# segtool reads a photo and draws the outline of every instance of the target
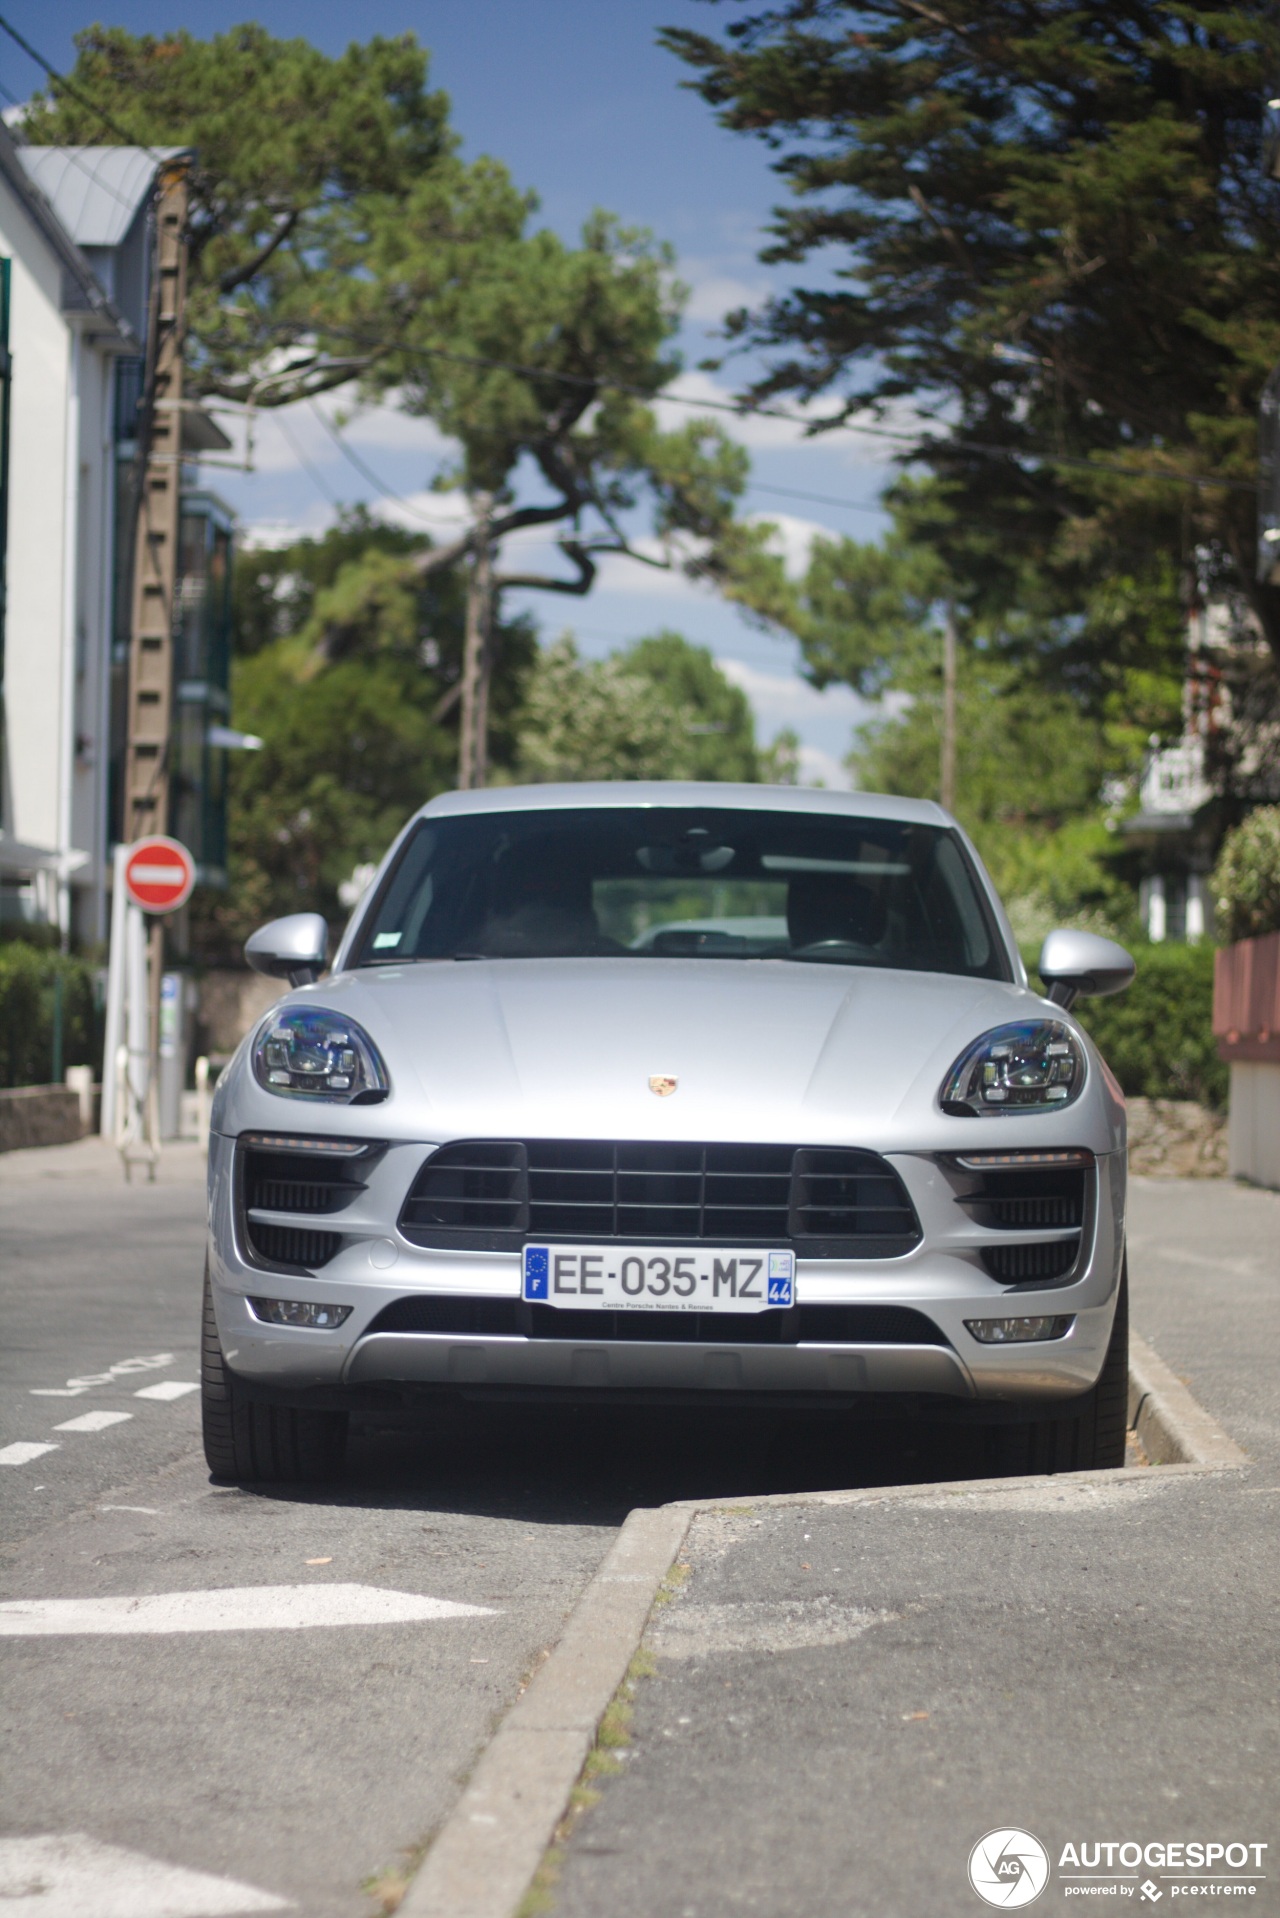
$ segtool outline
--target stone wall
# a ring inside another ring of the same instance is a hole
[[[69,1143],[83,1136],[80,1093],[75,1089],[52,1085],[0,1090],[0,1152],[25,1148]]]
[[[1227,1126],[1225,1115],[1218,1115],[1193,1101],[1128,1098],[1129,1169],[1136,1174],[1159,1177],[1226,1177],[1228,1173]]]
[[[289,989],[286,982],[246,970],[211,970],[199,980],[195,1054],[205,1054],[217,1065],[229,1059],[241,1040],[273,1003]]]

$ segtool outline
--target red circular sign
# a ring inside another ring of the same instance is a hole
[[[185,903],[194,886],[196,877],[195,864],[189,851],[176,840],[158,835],[138,840],[129,850],[124,871],[126,893],[131,902],[150,914],[174,911]]]

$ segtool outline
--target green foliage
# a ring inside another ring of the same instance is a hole
[[[1134,0],[1123,8],[1100,0],[938,0],[781,0],[773,7],[735,8],[722,40],[684,28],[663,34],[725,126],[764,140],[790,196],[774,214],[766,260],[822,265],[822,285],[795,285],[755,315],[738,314],[730,331],[775,356],[758,392],[835,393],[834,413],[915,401],[930,420],[917,454],[944,485],[937,549],[957,576],[980,579],[986,598],[1016,605],[1029,556],[1054,583],[1061,611],[1079,613],[1097,579],[1135,582],[1125,620],[1143,627],[1143,588],[1201,549],[1224,582],[1248,598],[1280,653],[1280,589],[1255,580],[1257,413],[1262,384],[1280,356],[1280,195],[1264,164],[1264,103],[1280,70],[1280,19],[1267,1]],[[1223,486],[1187,486],[1189,474],[1215,476]],[[1096,633],[1090,657],[1100,664],[1107,648]]]
[[[1226,943],[1280,931],[1280,806],[1258,807],[1226,837],[1211,879],[1219,937]]]
[[[520,719],[516,777],[533,782],[623,779],[754,779],[759,776],[751,712],[742,693],[728,682],[708,651],[691,646],[677,634],[665,631],[601,661],[582,661],[569,633],[543,652],[530,679]]]
[[[196,948],[205,960],[234,961],[247,934],[265,920],[291,911],[316,910],[338,925],[346,915],[337,891],[356,865],[378,859],[410,813],[454,780],[456,705],[443,712],[456,689],[462,646],[462,582],[450,574],[423,578],[415,563],[430,543],[353,514],[318,540],[303,540],[276,552],[247,552],[238,559],[235,591],[237,652],[232,675],[233,723],[265,740],[262,751],[233,756],[229,799],[230,885],[226,893],[198,892],[192,907]],[[531,626],[518,620],[500,627],[492,700],[494,755],[501,767],[514,754],[514,719],[535,648]]]
[[[300,344],[305,358],[324,358],[326,330],[341,329],[350,317],[354,286],[367,278],[364,258],[415,209],[430,201],[444,230],[482,241],[498,214],[525,205],[504,180],[496,192],[486,167],[466,168],[457,158],[445,95],[427,92],[427,56],[410,35],[353,44],[333,58],[301,39],[279,40],[258,25],[246,24],[202,42],[183,29],[160,37],[93,25],[77,36],[78,56],[70,77],[79,98],[54,86],[35,98],[23,135],[31,143],[109,144],[119,138],[94,109],[99,107],[137,143],[193,148],[189,350],[196,381],[203,390],[241,396],[261,370],[264,356],[288,343]],[[348,366],[320,384],[351,376],[352,343],[341,346]]]
[[[96,1072],[101,1070],[101,1022],[95,1006],[95,968],[82,959],[43,948],[21,938],[12,938],[0,943],[0,1086],[7,1087],[52,1083],[55,981],[61,978],[63,994],[63,1066],[92,1064]]]
[[[676,632],[665,630],[632,643],[620,657],[628,673],[648,679],[684,719],[684,771],[679,776],[697,780],[755,781],[762,776],[751,707],[743,691],[730,683],[708,648],[693,646]]]
[[[957,814],[987,864],[1019,936],[1031,938],[1067,922],[1106,932],[1126,933],[1133,912],[1132,893],[1115,865],[1119,843],[1103,817],[1097,795],[1114,760],[1104,728],[1070,693],[1029,684],[1012,666],[981,651],[961,656],[957,680]],[[850,766],[863,789],[932,799],[938,792],[942,698],[940,644],[935,634],[930,652],[915,651],[897,679],[910,701],[894,715],[860,727]]]
[[[1138,973],[1127,992],[1107,998],[1079,1000],[1073,1010],[1098,1045],[1127,1096],[1195,1100],[1216,1110],[1226,1107],[1229,1069],[1218,1057],[1212,1032],[1213,948],[1206,945],[1165,944],[1135,947]],[[1035,953],[1027,953],[1028,970],[1034,972]]]

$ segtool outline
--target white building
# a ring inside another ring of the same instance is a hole
[[[0,125],[0,258],[8,282],[4,421],[7,481],[0,506],[0,558],[6,590],[0,633],[0,918],[46,921],[80,940],[102,941],[107,931],[110,849],[118,808],[125,703],[132,534],[130,504],[151,268],[151,218],[158,166],[180,149],[19,146]],[[226,721],[225,677],[198,662],[177,695],[194,713],[199,739],[180,748],[171,770],[180,824],[207,868],[216,868],[188,820],[208,812],[207,721]],[[217,501],[191,492],[184,512],[181,565],[206,566],[208,545],[226,572],[230,520]],[[219,426],[194,403],[183,412],[182,452],[191,458],[230,447]],[[192,594],[208,596],[199,579],[183,578],[177,594],[186,626]]]
[[[89,938],[102,937],[105,924],[109,670],[115,540],[114,369],[117,356],[139,352],[139,339],[30,175],[7,129],[0,125],[0,256],[5,283],[3,552],[4,582],[0,663],[0,916],[44,920]]]

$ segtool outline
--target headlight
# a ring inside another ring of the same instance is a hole
[[[985,1034],[956,1061],[940,1090],[943,1110],[954,1116],[991,1116],[1006,1113],[1061,1110],[1079,1095],[1085,1079],[1085,1058],[1080,1041],[1065,1025],[1050,1020],[1003,1026]]]
[[[387,1097],[390,1079],[378,1051],[366,1033],[352,1021],[335,1012],[309,1007],[285,1009],[266,1026],[253,1051],[254,1076],[268,1091],[285,1096],[307,1096],[343,1104],[373,1104]]]

